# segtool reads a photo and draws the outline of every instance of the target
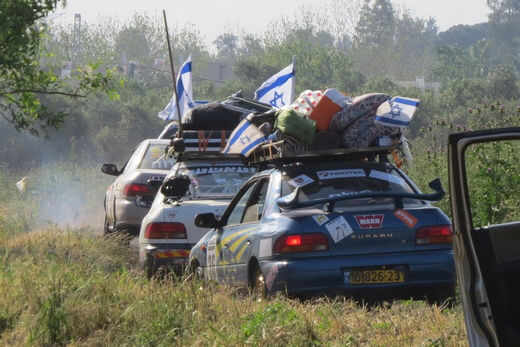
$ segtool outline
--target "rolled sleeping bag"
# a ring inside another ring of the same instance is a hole
[[[351,105],[350,104],[334,115],[329,125],[329,130],[337,133],[341,133],[355,121],[369,112],[375,110],[384,102],[392,98],[388,95],[380,93],[371,93],[369,94],[365,94],[354,98]]]
[[[296,154],[308,151],[308,145],[300,141],[296,138],[292,136],[285,133],[278,129],[273,133],[273,137],[275,142],[280,141],[284,141],[282,149],[283,153],[288,154]]]

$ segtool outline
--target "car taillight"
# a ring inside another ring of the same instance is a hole
[[[123,194],[127,196],[148,195],[152,195],[156,193],[151,191],[150,191],[147,185],[145,184],[140,184],[132,183],[126,185],[123,190]]]
[[[328,243],[327,239],[325,235],[320,233],[314,233],[310,234],[285,235],[277,239],[274,246],[274,253],[294,253],[303,252],[324,251],[328,250]]]
[[[451,243],[453,239],[453,233],[451,225],[440,225],[438,226],[428,226],[422,227],[417,230],[416,234],[415,243],[419,245],[434,244],[447,243]]]
[[[145,231],[145,238],[150,239],[186,239],[187,237],[186,229],[184,224],[175,222],[165,222],[163,223],[151,223],[146,226]]]

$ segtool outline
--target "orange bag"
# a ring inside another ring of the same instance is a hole
[[[318,130],[324,131],[329,129],[329,125],[334,115],[345,107],[352,102],[352,99],[336,90],[331,88],[332,89],[327,89],[314,108],[311,112],[309,116],[312,119],[316,121],[316,126]]]

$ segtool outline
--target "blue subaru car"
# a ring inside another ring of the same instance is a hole
[[[439,209],[431,205],[429,201],[438,201],[445,195],[438,179],[430,183],[433,193],[423,194],[407,176],[387,160],[387,152],[354,151],[325,155],[302,155],[265,162],[262,170],[247,180],[219,219],[211,213],[198,214],[195,220],[196,226],[212,228],[191,250],[188,269],[208,280],[231,284],[243,283],[264,296],[279,292],[301,297],[319,294],[341,294],[366,297],[374,295],[378,298],[428,298],[437,302],[453,297],[456,285],[452,243],[452,228],[449,218]]]

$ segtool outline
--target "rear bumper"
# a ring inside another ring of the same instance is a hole
[[[388,296],[392,298],[430,295],[440,288],[446,288],[455,285],[456,280],[452,249],[432,252],[396,254],[386,255],[372,255],[298,259],[294,258],[284,261],[266,260],[260,262],[268,288],[272,292],[281,291],[290,294],[299,295],[323,293],[330,293],[355,295],[360,294],[364,295]],[[396,283],[361,284],[351,284],[350,279],[350,274],[353,270],[372,269],[382,268],[384,266],[388,269],[394,268],[405,270],[404,282]]]
[[[194,244],[181,244],[177,243],[175,244],[140,244],[139,249],[139,260],[142,267],[146,272],[148,276],[152,276],[154,274],[161,268],[167,268],[178,275],[182,275],[186,268],[190,252]]]
[[[116,223],[116,229],[120,230],[124,230],[128,231],[132,233],[138,234],[142,220],[149,210],[149,207],[144,207],[136,206],[135,198],[123,199],[116,199],[115,207]]]

